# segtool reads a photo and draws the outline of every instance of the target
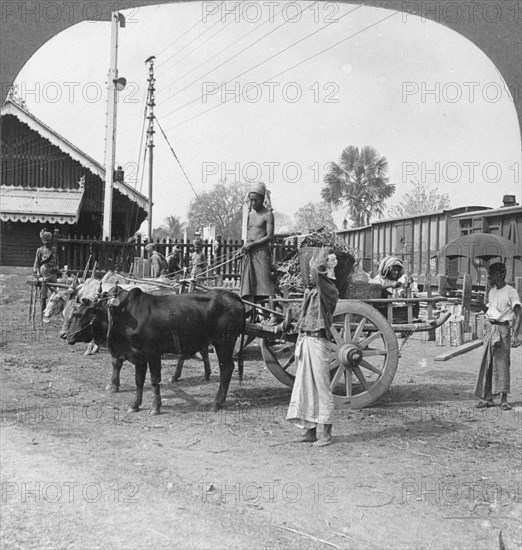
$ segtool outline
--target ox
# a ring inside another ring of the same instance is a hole
[[[101,289],[107,291],[114,287],[114,283],[101,283],[99,279],[90,278],[83,283],[76,287],[72,287],[68,289],[60,291],[61,290],[54,291],[49,299],[43,314],[43,323],[49,323],[51,318],[63,311],[64,322],[66,324],[72,313],[72,305],[75,299],[78,301],[85,299],[94,299]],[[99,351],[99,347],[94,341],[90,341],[84,355],[91,355]]]
[[[156,296],[145,293],[139,288],[120,290],[116,287],[107,298],[94,302],[75,303],[70,324],[63,336],[70,345],[91,337],[100,341],[106,336],[113,367],[113,383],[119,380],[119,372],[124,359],[135,364],[136,397],[129,407],[129,412],[137,412],[142,404],[143,389],[148,365],[154,394],[151,414],[159,414],[161,405],[160,385],[161,381],[161,358],[163,353],[172,353],[186,357],[206,348],[209,343],[213,344],[219,361],[220,375],[219,388],[215,399],[214,410],[219,410],[225,402],[234,366],[233,357],[234,348],[237,338],[245,331],[245,308],[240,298],[234,294],[223,290],[213,290],[206,293]],[[240,348],[239,358],[241,375],[242,369]]]
[[[106,291],[110,289],[117,283],[125,283],[125,279],[121,276],[117,275],[110,270],[101,280],[94,278],[89,278],[84,282],[76,286],[72,286],[68,289],[64,290],[57,290],[53,291],[48,301],[45,309],[43,313],[43,323],[50,323],[50,318],[63,312],[70,299],[74,297],[80,300],[84,298],[93,299],[100,290],[100,281],[102,285],[101,289]]]
[[[82,307],[78,305],[90,306],[102,293],[106,293],[116,287],[111,283],[101,284],[98,279],[88,279],[85,284],[77,287],[77,294],[74,289],[67,289],[63,295],[55,300],[56,305],[61,300],[64,304],[63,315],[64,319],[60,333],[60,338],[65,338],[71,324],[74,312],[83,311]],[[82,336],[75,341],[88,343],[87,351],[82,355],[91,355],[97,352],[100,347],[107,347],[107,332],[108,322],[106,308],[99,308],[99,324],[103,329],[92,335],[87,331],[83,331]],[[157,295],[172,295],[173,290],[144,283],[139,285],[142,291]],[[110,389],[111,393],[119,392],[120,382],[120,373],[123,361],[113,367]],[[200,352],[204,365],[204,381],[210,380],[211,370],[208,348],[206,345]],[[178,359],[175,372],[169,381],[174,382],[179,380],[183,371],[184,361],[189,356],[178,356]],[[126,289],[136,288],[136,285],[124,285]]]

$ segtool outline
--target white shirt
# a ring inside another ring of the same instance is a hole
[[[512,287],[506,284],[503,288],[499,289],[494,287],[489,291],[487,307],[488,305],[488,310],[485,315],[486,319],[490,319],[498,321],[513,321],[516,317],[514,309],[517,304],[522,307],[520,299],[516,290]]]

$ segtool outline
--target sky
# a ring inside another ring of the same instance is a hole
[[[277,1],[272,3],[194,2],[125,10],[127,25],[119,30],[118,69],[128,86],[119,94],[116,162],[126,169],[126,181],[145,194],[148,190],[147,170],[143,176],[142,134],[148,73],[147,58],[155,54],[156,114],[193,187],[187,181],[157,126],[155,135],[153,205],[153,227],[158,227],[169,214],[184,219],[194,194],[208,191],[221,179],[262,179],[271,191],[274,210],[291,215],[308,202],[318,202],[326,164],[337,160],[345,147],[371,145],[388,159],[390,182],[398,187],[389,205],[398,204],[414,178],[449,195],[452,207],[471,205],[500,206],[504,193],[515,193],[520,202],[521,137],[513,100],[500,74],[488,57],[466,38],[437,23],[385,9],[330,3]],[[110,22],[81,22],[49,40],[27,63],[17,77],[18,91],[34,115],[102,164],[104,160],[107,84],[110,50]],[[346,214],[341,209],[333,215],[339,225]]]

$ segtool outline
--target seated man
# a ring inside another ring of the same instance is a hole
[[[377,275],[368,282],[380,285],[382,289],[381,298],[385,299],[396,298],[407,298],[410,287],[413,280],[411,277],[405,275],[402,261],[398,257],[387,256],[381,262],[378,269]],[[418,318],[419,310],[419,304],[414,304],[413,309],[413,316]],[[387,316],[387,305],[376,307],[385,316]]]
[[[269,195],[264,183],[259,182],[252,185],[248,196],[250,203],[250,209],[247,222],[247,240],[242,249],[243,255],[240,296],[248,301],[259,303],[269,300],[270,307],[273,311],[273,298],[275,294],[274,286],[271,277],[272,258],[269,244],[272,240],[274,235],[274,216],[272,212]],[[271,314],[268,323],[273,324],[278,324],[275,315]]]

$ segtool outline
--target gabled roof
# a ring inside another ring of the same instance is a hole
[[[7,221],[63,223],[74,224],[78,222],[84,191],[83,185],[78,189],[66,190],[51,188],[35,188],[1,185],[0,190],[0,221]]]
[[[105,168],[99,163],[56,132],[32,114],[10,100],[7,100],[2,106],[0,110],[0,116],[10,115],[15,116],[18,120],[27,125],[36,132],[93,173],[97,175],[104,181],[105,175]],[[148,198],[141,194],[128,184],[123,182],[114,182],[114,188],[144,209],[148,210]]]

